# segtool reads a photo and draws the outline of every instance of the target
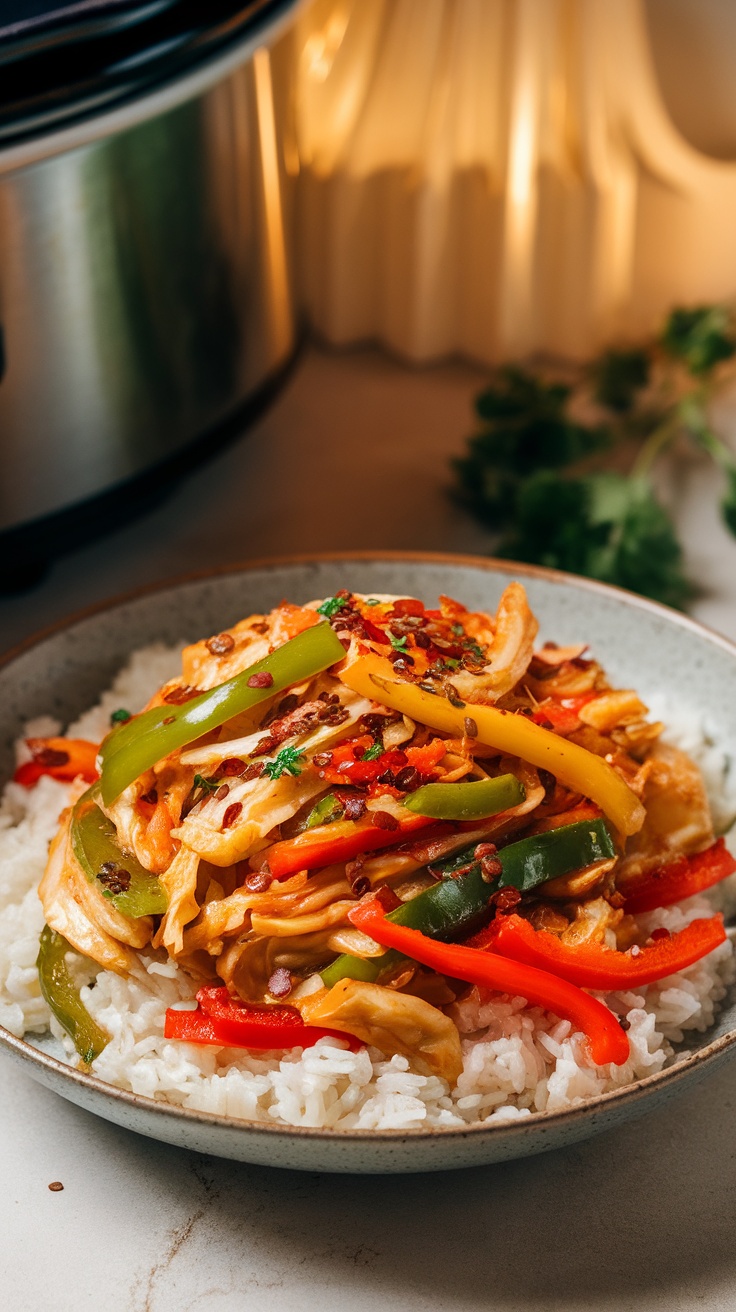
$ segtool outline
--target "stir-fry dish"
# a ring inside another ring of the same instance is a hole
[[[70,947],[105,970],[129,977],[143,951],[174,963],[193,982],[189,997],[166,1010],[164,1037],[174,1043],[274,1052],[307,1048],[328,1035],[355,1050],[364,1045],[455,1085],[464,1067],[458,1013],[468,995],[524,998],[582,1033],[590,1065],[622,1065],[630,1056],[626,1022],[595,995],[640,988],[690,967],[725,941],[722,915],[705,913],[676,930],[646,928],[645,912],[679,903],[732,874],[736,864],[714,831],[700,770],[684,752],[661,741],[662,731],[634,690],[613,688],[588,647],[537,643],[538,626],[521,584],[510,584],[494,615],[472,610],[444,595],[434,609],[411,597],[362,596],[345,591],[305,606],[284,603],[184,649],[181,676],[163,686],[139,715],[120,707],[102,744],[67,738],[32,739],[15,779],[31,789],[44,774],[71,782],[71,804],[62,815],[39,891],[46,922],[37,963],[43,997],[87,1064],[99,1057],[110,1037],[86,1007],[70,965]]]

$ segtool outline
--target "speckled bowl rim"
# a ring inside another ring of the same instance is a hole
[[[563,1111],[533,1112],[522,1119],[490,1125],[480,1122],[467,1125],[365,1130],[292,1126],[282,1122],[261,1122],[194,1110],[125,1090],[71,1066],[0,1027],[0,1044],[21,1060],[86,1090],[148,1113],[194,1125],[221,1127],[251,1135],[363,1143],[434,1139],[508,1138],[537,1128],[558,1127],[646,1098],[650,1092],[668,1087],[688,1075],[706,1074],[704,1069],[736,1048],[736,1028],[727,1032],[674,1065],[615,1090],[593,1096]],[[337,562],[433,564],[473,568],[493,574],[503,573],[565,585],[612,597],[630,608],[646,611],[686,630],[733,656],[736,670],[736,645],[717,631],[671,608],[616,587],[557,570],[491,557],[435,552],[362,550],[323,552],[262,558],[209,570],[195,571],[139,588],[83,609],[43,629],[0,656],[0,670],[51,637],[88,618],[151,595],[196,582],[285,567]]]

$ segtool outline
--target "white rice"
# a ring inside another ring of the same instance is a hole
[[[454,1090],[442,1079],[413,1072],[406,1057],[387,1058],[374,1048],[354,1053],[338,1042],[326,1038],[308,1050],[255,1056],[238,1049],[201,1047],[162,1038],[165,1008],[195,995],[197,984],[158,952],[142,953],[140,969],[130,980],[102,970],[81,991],[87,1007],[112,1038],[92,1068],[99,1077],[122,1088],[188,1108],[255,1121],[314,1127],[381,1129],[497,1122],[568,1108],[592,1096],[622,1086],[683,1059],[686,1035],[707,1031],[736,971],[730,940],[691,968],[640,990],[598,996],[629,1023],[630,1058],[624,1066],[595,1067],[586,1056],[583,1039],[570,1025],[516,998],[474,992],[453,1010],[463,1039],[464,1069]],[[36,891],[59,814],[69,798],[66,786],[44,776],[32,791],[9,783],[0,804],[0,1023],[17,1036],[51,1030],[73,1060],[73,1049],[40,996],[35,961],[44,917]],[[139,710],[153,690],[179,670],[179,650],[158,645],[136,654],[95,708],[67,729],[71,735],[99,739],[107,729],[110,712],[118,706]],[[670,724],[669,737],[690,752],[703,769],[718,825],[723,828],[736,811],[736,784],[718,749],[693,715],[672,716],[657,705],[656,712]],[[642,917],[643,927],[677,929],[733,896],[734,878],[715,892]],[[57,722],[45,718],[29,725],[29,733],[46,734],[60,731]]]

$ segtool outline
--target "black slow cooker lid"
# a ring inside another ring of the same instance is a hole
[[[47,132],[119,104],[185,73],[265,18],[293,6],[294,0],[183,0],[80,0],[72,5],[47,0],[0,0],[0,144],[8,144]]]

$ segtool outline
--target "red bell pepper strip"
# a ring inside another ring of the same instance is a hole
[[[196,1043],[264,1050],[311,1046],[324,1036],[337,1038],[344,1042],[347,1037],[343,1032],[305,1024],[298,1010],[285,1006],[249,1006],[232,998],[225,987],[203,987],[197,994],[198,1009],[194,1011],[170,1008],[166,1011],[164,1037]]]
[[[620,890],[626,899],[624,908],[627,913],[637,914],[674,904],[714,885],[736,871],[736,860],[726,848],[722,837],[704,851],[692,856],[679,856],[671,862],[645,873],[628,887],[624,886]]]
[[[70,781],[80,776],[90,784],[98,778],[96,763],[99,746],[86,740],[70,739],[62,737],[28,738],[26,742],[32,754],[32,759],[20,765],[16,770],[13,777],[14,781],[28,788],[33,787],[42,775],[49,775],[57,780]]]
[[[595,943],[568,945],[549,932],[535,930],[529,922],[516,914],[496,918],[485,937],[490,950],[526,965],[549,971],[580,987],[607,991],[641,986],[667,977],[693,964],[726,940],[722,915],[695,920],[679,932],[656,938],[649,946],[623,952]],[[480,946],[479,935],[470,942]]]
[[[445,975],[514,996],[520,996],[571,1022],[586,1034],[592,1058],[599,1066],[610,1062],[621,1066],[629,1058],[629,1042],[617,1019],[607,1007],[575,986],[544,970],[521,964],[498,955],[462,945],[440,943],[415,930],[388,920],[379,901],[371,897],[361,901],[347,916],[354,925],[386,948],[391,948]]]
[[[567,697],[561,702],[549,697],[540,702],[531,719],[537,724],[542,724],[543,728],[552,728],[557,733],[571,733],[580,728],[580,715],[576,714],[597,694],[587,693],[581,697]]]
[[[436,824],[431,818],[418,816],[403,819],[397,828],[380,828],[369,815],[358,821],[337,821],[305,831],[291,839],[280,841],[258,854],[257,861],[265,863],[274,879],[280,880],[298,871],[320,869],[335,863],[348,861],[362,853],[398,844],[414,833]],[[446,832],[446,825],[441,832]]]

